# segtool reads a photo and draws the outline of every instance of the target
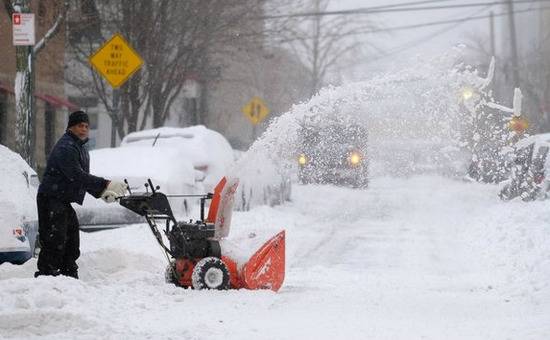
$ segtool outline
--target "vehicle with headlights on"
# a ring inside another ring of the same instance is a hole
[[[351,125],[332,124],[325,126],[302,126],[299,132],[299,144],[300,148],[297,160],[299,169],[298,178],[302,184],[314,183],[323,184],[331,184],[347,186],[358,188],[364,188],[368,186],[368,177],[367,138],[367,131],[363,126],[355,124]]]

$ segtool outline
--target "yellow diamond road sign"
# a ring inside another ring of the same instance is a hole
[[[254,96],[241,110],[245,115],[249,119],[253,125],[257,125],[262,121],[269,115],[270,111],[266,105],[260,97]]]
[[[123,85],[133,73],[139,69],[144,62],[141,58],[121,35],[117,33],[91,56],[89,61],[98,72],[111,84],[113,88],[117,88]]]

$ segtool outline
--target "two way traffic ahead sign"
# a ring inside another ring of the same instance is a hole
[[[117,88],[123,85],[129,78],[133,74],[142,66],[143,61],[137,53],[120,34],[116,34],[93,54],[90,58],[89,61],[98,72],[110,83],[113,88]]]

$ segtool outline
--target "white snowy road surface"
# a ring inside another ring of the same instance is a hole
[[[248,212],[235,212],[231,239],[226,247],[238,245],[244,248],[285,228],[287,232],[287,270],[285,283],[279,292],[235,290],[231,291],[202,291],[186,290],[163,283],[165,261],[148,228],[143,226],[82,235],[81,281],[64,278],[31,278],[36,264],[33,260],[22,266],[0,265],[0,339],[377,339],[550,339],[550,203],[500,202],[496,186],[467,183],[435,176],[422,176],[402,179],[375,178],[367,191],[325,186],[301,186],[294,189],[292,204],[276,208],[260,207]]]

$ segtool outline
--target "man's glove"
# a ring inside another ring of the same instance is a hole
[[[127,184],[122,182],[114,181],[110,181],[105,190],[102,194],[101,197],[104,201],[108,203],[112,203],[115,202],[116,198],[123,196],[126,192],[127,188]]]

